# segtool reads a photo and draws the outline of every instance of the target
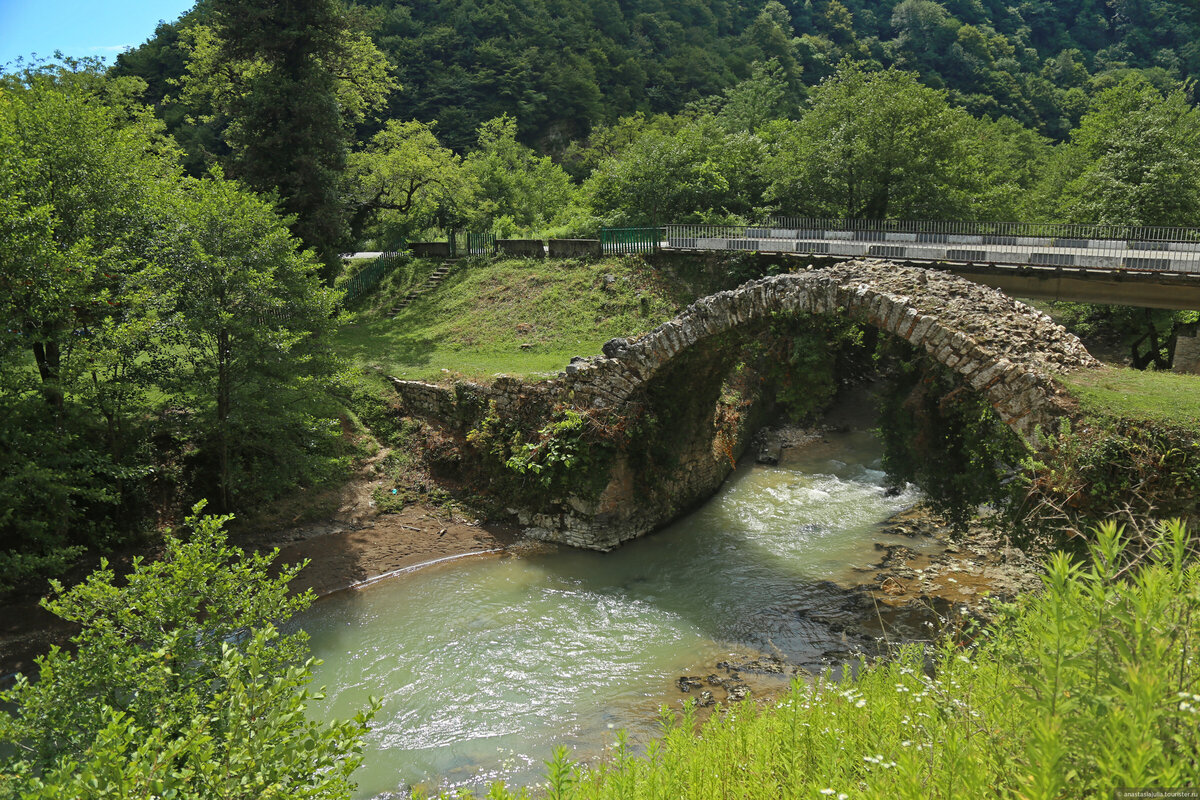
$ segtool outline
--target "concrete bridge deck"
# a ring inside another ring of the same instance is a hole
[[[1045,237],[968,233],[910,232],[824,228],[684,225],[667,225],[663,249],[691,251],[754,251],[823,259],[880,258],[932,266],[1021,297],[1177,309],[1200,309],[1200,232],[1189,229],[1141,229],[1162,239],[1085,238],[1077,236]]]

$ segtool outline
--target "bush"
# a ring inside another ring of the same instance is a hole
[[[19,675],[14,687],[0,694],[0,736],[0,798],[116,797],[131,798],[343,798],[349,795],[368,715],[321,725],[305,717],[311,666],[304,634],[282,634],[277,626],[313,600],[311,593],[288,596],[287,584],[300,567],[285,567],[277,579],[267,576],[274,553],[248,556],[227,545],[222,526],[230,517],[199,517],[199,504],[187,522],[193,531],[186,540],[168,535],[164,558],[151,563],[138,560],[121,586],[106,562],[83,583],[67,591],[55,582],[55,597],[43,603],[52,613],[79,624],[74,655],[57,648],[39,660],[40,676],[36,684]]]

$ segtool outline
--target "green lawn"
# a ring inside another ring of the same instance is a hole
[[[1121,367],[1106,367],[1102,369],[1074,374],[1065,382],[1073,395],[1079,399],[1083,412],[1103,417],[1155,421],[1200,432],[1200,376],[1162,372],[1142,371]]]
[[[360,367],[404,378],[426,380],[460,376],[486,380],[498,374],[529,376],[558,373],[574,356],[594,356],[607,339],[644,332],[673,317],[692,298],[636,256],[594,261],[513,259],[490,262],[479,260],[462,262],[440,287],[422,297],[392,319],[381,310],[390,305],[388,297],[371,301],[372,309],[361,312],[334,337],[334,348]]]

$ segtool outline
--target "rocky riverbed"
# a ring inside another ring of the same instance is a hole
[[[809,675],[859,658],[885,656],[898,643],[933,640],[942,633],[955,633],[969,620],[986,623],[994,618],[992,600],[1007,600],[1041,589],[1041,553],[1031,553],[1013,546],[996,527],[978,521],[960,536],[944,520],[919,504],[890,517],[878,526],[879,537],[890,541],[874,543],[879,561],[856,569],[862,580],[829,589],[830,602],[821,607],[793,611],[842,634],[842,646],[826,650],[820,664],[791,662],[780,653],[738,652],[713,665],[716,671],[706,675],[681,675],[676,682],[682,702],[694,701],[701,709],[751,698],[768,699],[786,688],[793,675]],[[749,452],[759,464],[776,464],[786,460],[788,451],[812,446],[829,433],[847,429],[843,421],[827,419],[824,425],[813,427],[786,425],[767,428],[755,435]],[[896,544],[897,537],[908,537],[913,544]]]

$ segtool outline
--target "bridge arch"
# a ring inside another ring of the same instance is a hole
[[[700,299],[675,318],[634,340],[616,339],[605,344],[603,356],[570,366],[566,378],[577,396],[586,397],[598,407],[621,407],[683,354],[711,338],[779,314],[837,315],[870,324],[923,350],[989,401],[1002,421],[1034,449],[1036,428],[1048,425],[1059,412],[1057,376],[1100,365],[1077,339],[1042,313],[999,292],[941,272],[880,261],[862,260],[843,263],[830,268],[768,277]]]
[[[667,523],[712,494],[733,468],[731,454],[742,445],[749,426],[739,428],[735,442],[717,446],[725,426],[720,395],[734,362],[728,342],[779,314],[836,315],[867,323],[922,349],[990,402],[1000,418],[1032,449],[1039,448],[1038,428],[1048,429],[1064,411],[1060,376],[1100,365],[1073,335],[1036,310],[993,289],[937,271],[874,260],[856,260],[826,268],[763,278],[698,300],[672,320],[639,337],[607,341],[600,356],[576,359],[554,380],[534,384],[504,377],[487,386],[461,383],[452,388],[396,380],[405,411],[458,425],[463,432],[477,430],[483,418],[513,420],[527,440],[566,406],[602,418],[627,420],[628,439],[592,458],[604,460],[588,487],[547,495],[511,509],[533,537],[604,551]]]

